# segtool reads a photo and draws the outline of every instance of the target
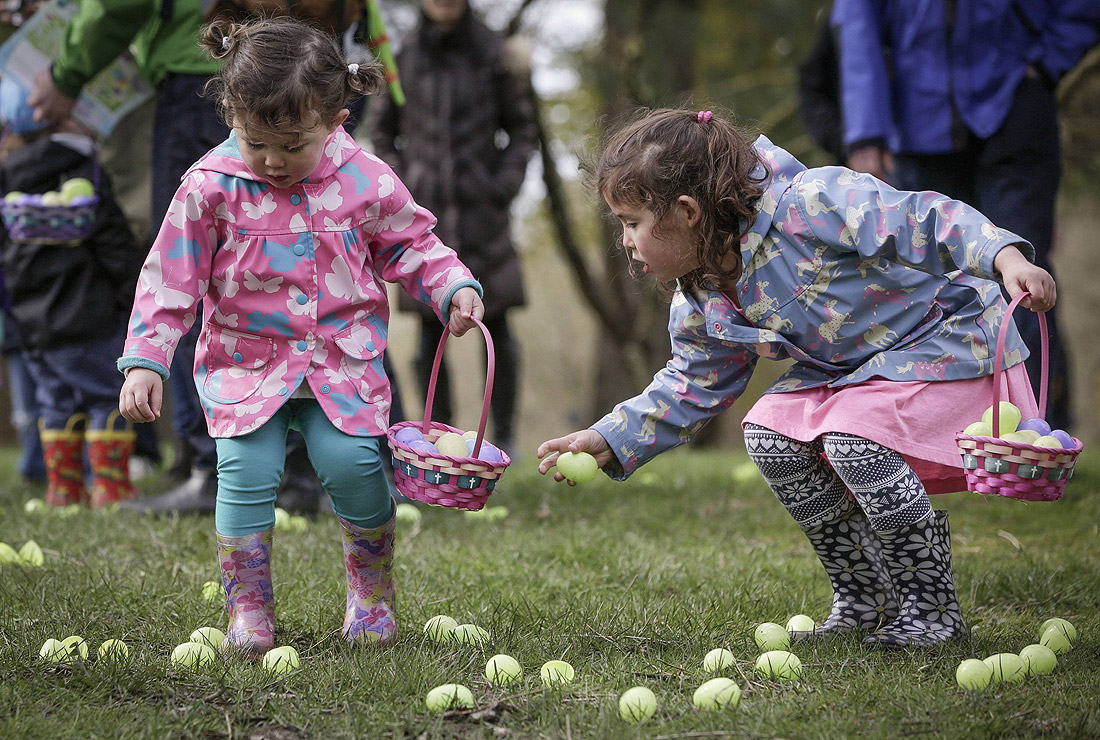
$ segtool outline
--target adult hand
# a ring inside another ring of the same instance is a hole
[[[998,272],[1009,295],[1013,297],[1024,291],[1030,292],[1030,296],[1022,300],[1020,304],[1037,312],[1045,312],[1053,308],[1056,302],[1056,284],[1049,272],[1029,262],[1017,248],[1010,246],[1000,250],[994,260],[994,268]]]
[[[868,145],[859,148],[849,153],[847,165],[850,169],[860,172],[864,172],[884,181],[888,180],[893,174],[894,165],[891,153],[882,147],[875,145]]]
[[[136,423],[153,421],[161,415],[163,396],[163,381],[159,373],[145,368],[136,367],[128,370],[120,395],[119,409],[124,418]]]
[[[543,442],[538,448],[536,454],[541,461],[538,467],[540,474],[546,475],[556,463],[558,456],[564,452],[586,452],[592,454],[596,460],[597,465],[601,468],[612,459],[613,453],[603,436],[593,429],[584,429],[562,437]],[[559,472],[555,471],[554,479],[559,482],[567,479]],[[575,485],[571,480],[568,485]]]
[[[27,99],[27,103],[36,110],[33,117],[35,122],[40,123],[46,121],[53,124],[60,123],[69,117],[75,104],[76,100],[62,93],[56,86],[52,77],[51,71],[48,67],[35,78],[33,88]]]
[[[461,336],[476,325],[473,319],[483,320],[485,311],[484,305],[476,290],[470,287],[465,287],[460,289],[452,296],[448,326],[451,333],[456,336]]]

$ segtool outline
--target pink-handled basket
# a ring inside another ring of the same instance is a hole
[[[422,421],[401,421],[388,429],[387,438],[392,455],[397,489],[407,497],[428,504],[468,510],[481,510],[511,461],[505,452],[500,452],[501,460],[492,462],[477,459],[482,447],[495,374],[495,353],[491,336],[484,324],[474,319],[485,339],[487,359],[483,404],[472,456],[456,457],[417,450],[396,439],[396,434],[406,427],[418,427],[424,439],[434,444],[447,431],[462,434],[462,430],[430,419],[439,370],[450,331],[446,328],[438,345],[431,373]]]
[[[956,435],[957,445],[962,455],[965,474],[969,490],[979,493],[990,494],[1031,501],[1053,501],[1061,498],[1067,482],[1072,477],[1075,461],[1082,448],[1080,440],[1074,438],[1075,447],[1071,449],[1041,447],[999,438],[999,413],[993,413],[992,437],[969,435],[962,433]],[[993,385],[993,408],[999,410],[1004,344],[1013,311],[1028,293],[1024,292],[1016,296],[1010,303],[1002,321],[997,341]],[[1038,409],[1045,418],[1048,380],[1048,331],[1045,315],[1039,312],[1041,343],[1041,379]]]

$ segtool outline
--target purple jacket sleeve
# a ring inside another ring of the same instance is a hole
[[[891,131],[891,121],[889,77],[883,49],[883,27],[878,4],[873,0],[836,0],[830,20],[836,29],[839,65],[840,102],[844,128],[844,142],[846,146],[873,141],[885,145]]]

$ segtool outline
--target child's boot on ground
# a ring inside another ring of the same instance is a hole
[[[396,641],[395,594],[392,572],[395,526],[396,518],[392,515],[388,522],[377,528],[360,528],[338,516],[343,532],[343,546],[347,579],[346,610],[342,633],[347,641],[380,646],[386,646]]]
[[[274,646],[274,603],[270,564],[270,553],[273,530],[269,529],[249,535],[234,537],[217,535],[219,560],[222,573],[222,581],[226,596],[229,622],[222,650],[239,652],[252,657],[261,655]]]
[[[91,429],[86,434],[89,462],[92,474],[91,504],[93,508],[104,507],[133,497],[135,493],[129,474],[129,462],[134,449],[135,433],[129,421],[123,429],[115,429],[120,414],[116,411],[110,414],[103,429]]]
[[[933,647],[952,639],[966,637],[967,631],[957,597],[952,572],[948,516],[946,512],[934,512],[930,518],[895,530],[877,533],[882,545],[883,557],[901,603],[898,617],[863,642],[885,648]]]
[[[792,638],[798,640],[854,631],[873,631],[891,622],[898,615],[898,603],[890,577],[883,563],[880,544],[862,510],[852,502],[851,509],[839,519],[824,523],[805,532],[827,573],[833,588],[833,599],[830,613],[818,628],[811,632],[792,632]]]
[[[45,499],[48,505],[58,507],[87,502],[87,494],[84,484],[84,446],[87,417],[83,414],[75,414],[68,419],[64,428],[60,429],[41,427],[40,433],[47,473],[47,488]]]

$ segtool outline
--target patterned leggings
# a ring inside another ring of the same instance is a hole
[[[930,501],[922,483],[900,454],[875,442],[853,435],[831,432],[809,443],[792,439],[763,427],[750,424],[744,428],[747,451],[775,495],[803,530],[810,530],[821,524],[845,517],[857,502],[876,532],[889,531],[927,519],[932,513]]]

